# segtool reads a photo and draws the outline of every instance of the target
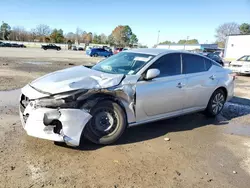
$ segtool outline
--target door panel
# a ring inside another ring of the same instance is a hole
[[[183,110],[184,109],[185,110],[193,108],[193,109],[206,107],[209,100],[213,92],[217,85],[218,81],[216,77],[216,73],[212,71],[211,70],[212,63],[206,58],[199,56],[191,54],[184,54],[182,55],[183,65],[183,71],[186,77],[187,83],[187,84],[184,90],[185,94],[185,101]]]
[[[136,88],[136,122],[140,121],[150,119],[158,115],[165,114],[177,111],[182,110],[183,104],[184,92],[183,88],[186,83],[185,75],[175,75],[177,76],[162,77],[156,78],[152,80],[148,81],[138,81]],[[184,86],[180,88],[180,82]]]
[[[208,71],[209,72],[207,72],[188,74],[186,76],[187,83],[185,89],[185,98],[184,109],[200,107],[206,107],[209,100],[211,96],[217,85],[218,81],[213,73]],[[212,76],[214,76],[214,79],[212,79]]]

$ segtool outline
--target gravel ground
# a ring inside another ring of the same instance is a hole
[[[209,119],[200,113],[193,114],[149,124],[128,129],[123,137],[114,145],[102,147],[86,142],[82,148],[71,148],[62,144],[58,144],[48,141],[27,136],[20,123],[18,115],[18,100],[19,90],[5,91],[0,91],[0,187],[118,187],[186,187],[227,187],[248,188],[250,184],[250,106],[250,91],[250,77],[240,77],[236,81],[236,96],[231,102],[226,104],[222,114],[215,119]],[[39,76],[55,70],[61,69],[74,65],[90,64],[100,60],[86,57],[83,52],[65,51],[45,51],[38,49],[10,49],[0,48],[0,90],[9,90],[21,87]]]

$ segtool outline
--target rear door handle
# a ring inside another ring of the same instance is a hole
[[[215,79],[215,75],[213,75],[209,77],[212,81],[213,80]]]
[[[178,83],[177,87],[180,88],[184,87],[186,85],[184,84],[180,82],[181,83]]]

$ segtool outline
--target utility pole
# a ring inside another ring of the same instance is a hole
[[[156,44],[158,45],[159,43],[160,31],[159,29],[158,33],[157,42]]]
[[[2,40],[4,40],[5,32],[4,28],[2,27],[1,27],[2,35]],[[3,26],[4,22],[3,20],[2,22],[2,26]]]
[[[187,39],[184,45],[184,51],[186,49],[186,45],[189,38],[189,36],[187,36]]]

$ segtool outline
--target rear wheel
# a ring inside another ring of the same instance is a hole
[[[105,145],[114,143],[115,141],[119,139],[125,130],[127,125],[126,118],[125,114],[123,110],[118,104],[114,102],[109,100],[105,100],[98,103],[91,109],[90,113],[92,116],[91,120],[88,123],[85,128],[83,133],[84,137],[88,139],[90,141],[97,144],[101,144]]]
[[[92,55],[95,57],[98,57],[98,54],[96,53]]]
[[[209,117],[214,117],[219,114],[222,110],[224,106],[226,100],[226,96],[224,91],[221,89],[217,89],[213,94],[210,99],[208,105],[206,109],[206,115],[211,116]]]

